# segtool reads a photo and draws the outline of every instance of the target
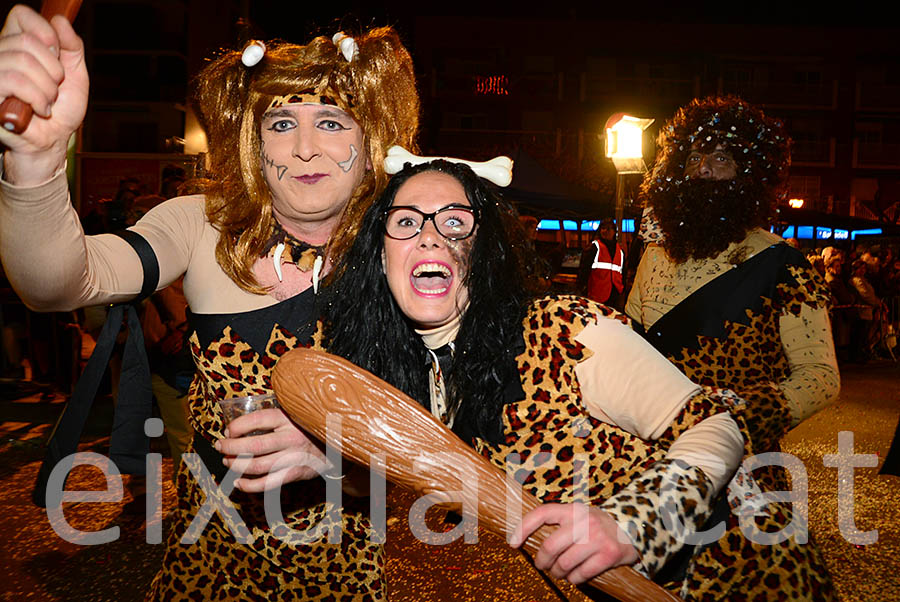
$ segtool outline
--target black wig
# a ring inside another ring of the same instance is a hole
[[[463,283],[467,287],[469,301],[455,341],[455,352],[447,384],[448,410],[456,414],[458,423],[473,423],[493,431],[498,430],[500,394],[518,375],[506,360],[521,343],[521,326],[528,304],[546,289],[546,270],[544,264],[534,253],[532,244],[520,223],[516,210],[466,165],[440,160],[405,168],[392,178],[382,196],[367,211],[356,239],[327,283],[321,296],[326,348],[387,381],[427,407],[429,398],[427,373],[430,361],[423,342],[394,300],[383,272],[384,226],[383,217],[401,186],[414,175],[429,171],[444,173],[459,181],[478,216],[475,238]]]

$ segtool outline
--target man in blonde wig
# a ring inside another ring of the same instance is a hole
[[[384,28],[353,35],[316,38],[306,45],[258,43],[223,54],[208,64],[196,81],[195,103],[208,137],[211,179],[203,194],[169,200],[148,213],[130,230],[146,242],[159,265],[158,289],[184,275],[184,291],[191,310],[191,350],[198,370],[189,395],[194,437],[177,475],[178,499],[162,570],[154,581],[149,599],[255,600],[384,599],[383,560],[361,500],[345,495],[342,514],[326,513],[325,480],[302,459],[323,454],[277,407],[248,414],[225,426],[218,400],[271,392],[269,376],[279,357],[295,346],[311,344],[315,325],[314,297],[319,282],[357,230],[359,217],[387,183],[381,159],[392,144],[414,147],[419,108],[411,59],[393,29]],[[25,302],[35,310],[52,311],[131,300],[141,291],[145,273],[134,245],[115,235],[84,236],[68,197],[64,166],[66,141],[84,118],[88,87],[82,42],[63,18],[47,21],[25,6],[11,10],[0,36],[0,66],[9,76],[0,80],[0,98],[14,95],[33,107],[34,117],[22,134],[0,131],[0,143],[6,146],[0,192],[0,252],[10,280]],[[284,480],[280,498],[282,522],[266,520],[263,491]],[[320,523],[327,531],[300,546],[284,536]],[[232,505],[241,521],[227,523],[220,512],[207,512],[212,503]],[[324,539],[330,526],[342,535],[340,545],[328,545]],[[241,474],[229,495],[227,468]],[[342,482],[351,490],[352,474]]]

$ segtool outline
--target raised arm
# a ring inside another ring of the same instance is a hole
[[[79,307],[131,300],[140,290],[143,279],[141,264],[136,252],[123,239],[111,234],[85,236],[73,207],[69,203],[64,174],[59,173],[47,183],[34,187],[22,188],[0,181],[0,253],[10,283],[25,303],[35,311],[63,311]],[[142,235],[152,247],[160,268],[158,288],[165,287],[188,270],[191,259],[202,239],[205,226],[204,201],[202,196],[174,198],[152,209],[131,229]],[[215,264],[211,257],[203,274],[210,276],[221,286],[228,286],[230,281],[215,270]],[[209,308],[208,294],[204,299],[190,298],[192,307]],[[224,290],[217,288],[213,296],[220,299]]]
[[[143,274],[138,256],[126,242],[115,235],[84,236],[77,214],[70,203],[64,170],[67,141],[84,116],[88,89],[82,42],[65,19],[56,16],[49,22],[27,7],[17,6],[10,12],[0,36],[0,98],[13,95],[33,106],[34,116],[20,136],[0,129],[0,139],[6,146],[0,183],[0,254],[10,283],[28,306],[39,311],[63,311],[83,306],[128,300],[140,291]],[[203,219],[202,200],[167,203],[148,214],[135,228],[152,245],[160,265],[160,287],[184,273],[190,254],[187,241],[195,240]]]
[[[64,166],[68,139],[84,119],[88,95],[88,77],[85,65],[83,43],[65,18],[57,15],[49,22],[27,6],[17,5],[9,13],[0,35],[0,98],[15,96],[33,108],[34,116],[25,131],[18,136],[0,128],[0,142],[8,148],[4,154],[4,180],[22,186],[36,185],[47,181]]]
[[[0,253],[10,281],[29,306],[41,310],[70,310],[66,300],[78,297],[84,268],[85,243],[77,217],[69,204],[63,171],[68,140],[83,119],[87,102],[88,82],[82,42],[66,19],[57,16],[49,22],[28,7],[18,5],[12,8],[0,33],[0,98],[14,96],[32,107],[34,115],[26,129],[17,135],[0,128],[0,141],[4,146],[2,180],[0,184]]]
[[[66,311],[80,307],[127,300],[139,292],[142,279],[141,265],[137,255],[125,241],[112,234],[85,237],[75,211],[69,202],[65,173],[59,173],[47,183],[33,187],[16,187],[0,180],[0,256],[10,283],[27,306],[36,311]]]

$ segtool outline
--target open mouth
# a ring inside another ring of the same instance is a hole
[[[413,269],[410,278],[412,285],[416,292],[423,295],[440,295],[446,293],[452,284],[453,274],[449,266],[443,263],[435,262],[424,262],[417,264]]]

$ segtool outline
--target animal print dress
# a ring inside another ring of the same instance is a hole
[[[749,450],[750,431],[740,411],[741,401],[728,392],[708,386],[688,401],[659,439],[645,440],[621,428],[594,418],[587,410],[574,369],[592,353],[575,339],[581,331],[595,320],[612,319],[630,322],[626,317],[602,305],[577,297],[549,297],[536,301],[525,316],[521,343],[514,358],[520,377],[520,388],[505,391],[500,433],[480,432],[462,414],[452,428],[493,463],[516,477],[528,491],[546,503],[582,502],[598,506],[613,516],[621,527],[628,524],[628,532],[642,560],[636,568],[686,600],[736,599],[759,600],[800,599],[829,599],[830,589],[827,573],[819,572],[812,546],[799,546],[791,539],[760,554],[772,564],[758,561],[746,538],[735,538],[725,514],[735,495],[725,490],[713,501],[703,472],[676,465],[665,457],[669,446],[690,427],[720,412],[730,412],[740,427]],[[723,536],[707,547],[683,546],[661,521],[659,507],[677,508],[684,523],[698,532],[724,520],[728,529]],[[762,532],[787,525],[781,506],[755,521]],[[586,588],[585,593],[605,600],[604,594]]]
[[[262,495],[233,490],[227,497],[218,489],[227,470],[212,444],[223,435],[224,423],[217,399],[272,392],[270,374],[279,357],[297,346],[312,346],[315,327],[312,289],[270,307],[238,314],[194,314],[189,317],[195,330],[190,342],[198,372],[190,391],[190,413],[195,435],[177,474],[178,505],[173,514],[163,568],[154,581],[149,600],[297,600],[376,601],[385,600],[383,576],[384,562],[380,545],[372,543],[372,528],[367,516],[368,501],[343,495],[343,508],[329,507],[325,501],[325,482],[320,478],[283,485],[280,497],[281,520],[267,520]],[[221,511],[213,513],[199,535],[191,521],[202,523],[208,494],[221,506],[233,505],[236,515],[223,518]],[[318,528],[319,537],[303,538],[304,530]],[[333,530],[341,537],[337,543],[327,542],[328,533]],[[235,544],[235,537],[247,538],[244,545]]]

